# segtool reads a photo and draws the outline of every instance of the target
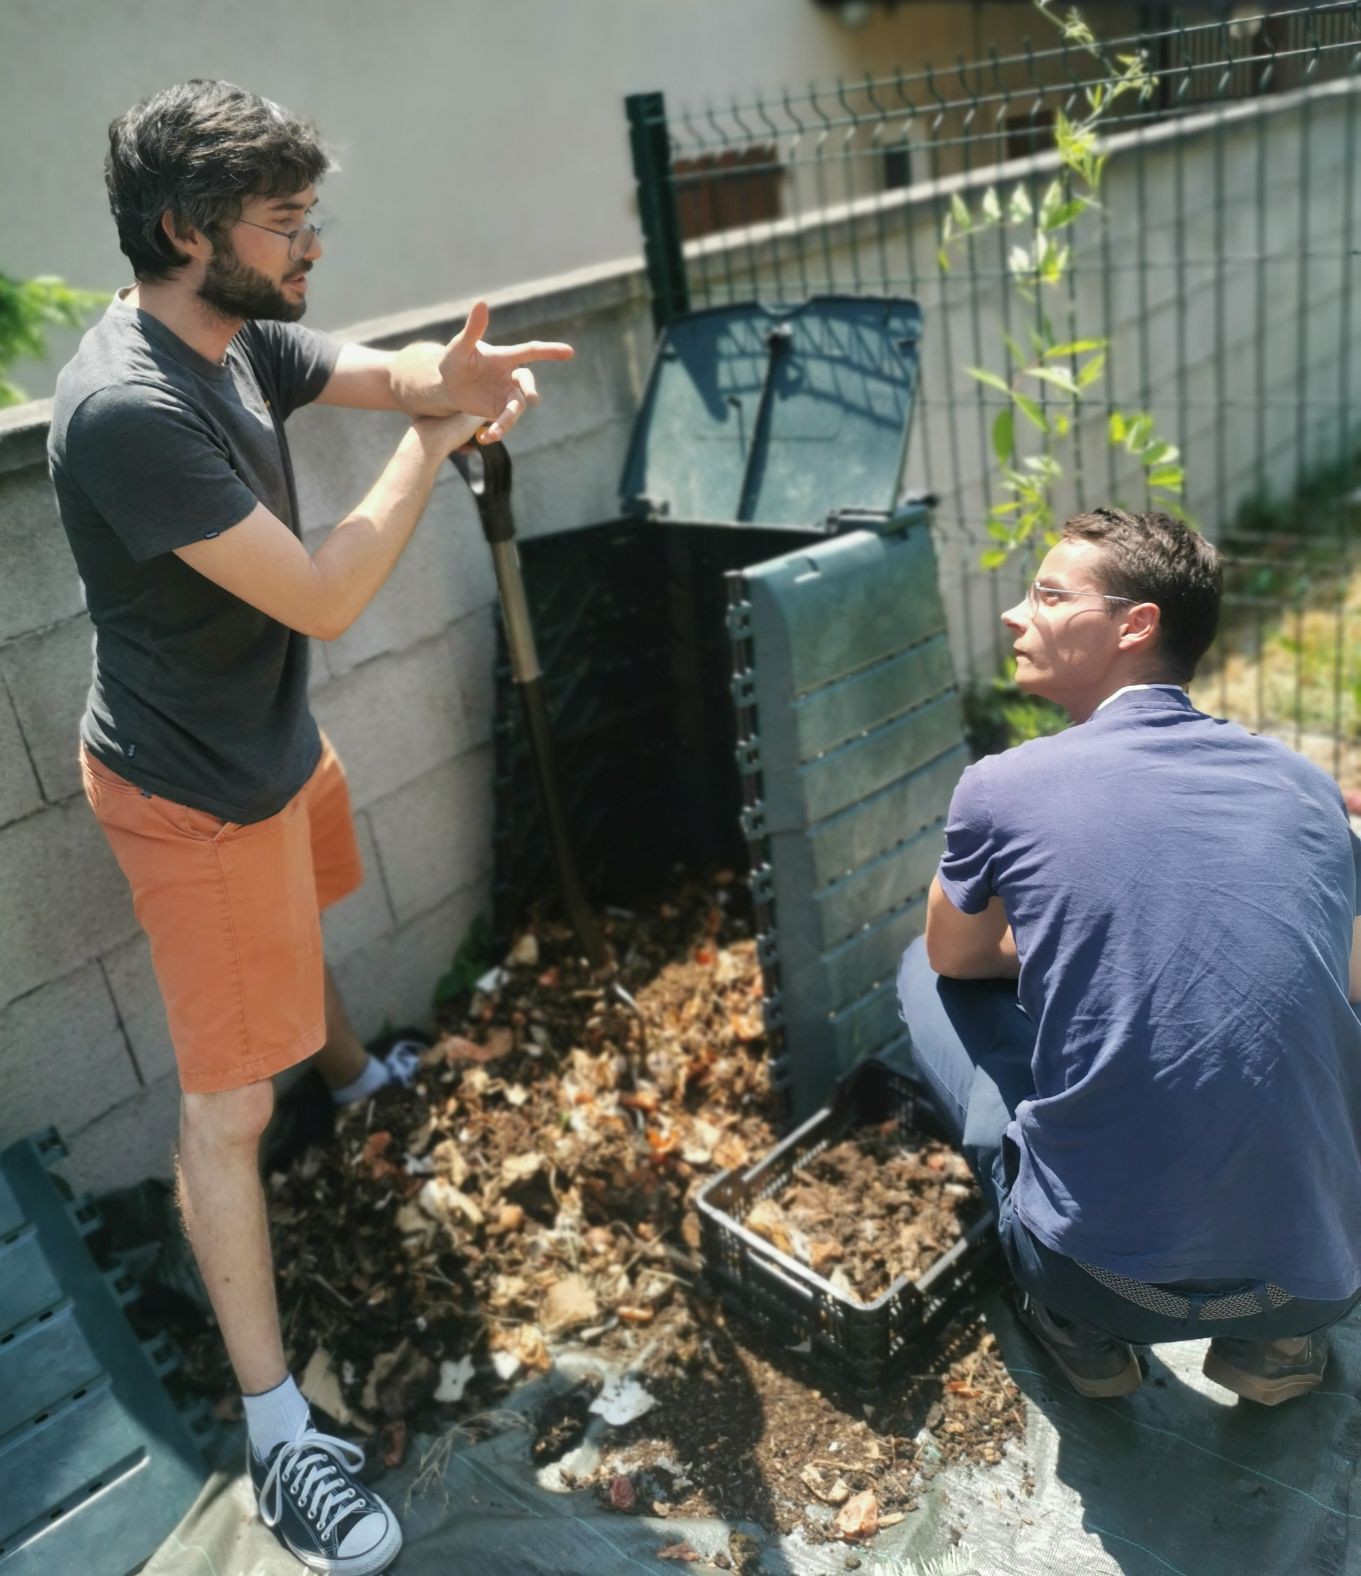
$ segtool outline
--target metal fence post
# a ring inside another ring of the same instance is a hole
[[[659,330],[690,306],[671,162],[671,147],[662,92],[627,95],[625,102],[630,132],[630,141],[655,326]]]

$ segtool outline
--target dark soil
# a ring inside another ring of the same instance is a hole
[[[867,1489],[875,1494],[880,1527],[913,1513],[938,1468],[921,1460],[920,1430],[928,1429],[944,1459],[997,1463],[1005,1440],[1020,1436],[1024,1419],[1020,1398],[997,1356],[992,1334],[973,1322],[955,1329],[945,1344],[918,1354],[921,1367],[885,1389],[879,1402],[870,1406],[810,1372],[798,1359],[745,1327],[714,1318],[693,1353],[672,1360],[646,1381],[658,1408],[616,1432],[603,1468],[589,1479],[602,1503],[608,1503],[612,1480],[625,1471],[636,1487],[635,1513],[736,1518],[788,1533],[801,1524],[815,1542],[829,1529],[809,1506],[835,1507]]]
[[[469,995],[444,1020],[417,1084],[341,1113],[333,1141],[315,1145],[267,1183],[288,1358],[317,1405],[344,1430],[372,1434],[385,1460],[396,1461],[414,1430],[442,1432],[493,1411],[511,1387],[550,1367],[554,1350],[582,1345],[633,1371],[657,1404],[640,1419],[609,1432],[610,1454],[591,1484],[622,1513],[714,1513],[785,1531],[802,1522],[813,1537],[835,1533],[806,1508],[820,1503],[835,1515],[868,1490],[878,1521],[910,1513],[923,1489],[916,1436],[925,1427],[946,1457],[991,1462],[1023,1425],[1019,1397],[981,1325],[956,1326],[947,1348],[927,1351],[873,1409],[826,1386],[798,1354],[773,1347],[721,1309],[702,1284],[695,1192],[724,1169],[750,1164],[779,1141],[779,1104],[768,1083],[759,969],[742,885],[724,872],[698,881],[678,876],[674,892],[634,916],[611,910],[606,928],[637,1016],[593,981],[564,927],[541,921],[517,939],[498,989]],[[956,1238],[976,1207],[958,1159],[935,1143],[905,1155],[890,1133],[866,1132],[838,1145],[802,1171],[778,1207],[821,1251],[859,1297],[873,1298],[900,1274],[915,1275]],[[531,1451],[537,1465],[560,1459],[583,1434],[594,1389],[584,1386],[543,1410]],[[217,1333],[207,1330],[190,1346],[188,1377],[229,1412],[236,1393]]]

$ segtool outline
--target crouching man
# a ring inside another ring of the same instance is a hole
[[[1199,712],[1183,690],[1216,633],[1222,578],[1214,547],[1180,520],[1103,508],[1068,520],[1023,601],[1002,616],[1014,643],[1019,687],[1063,706],[1073,726],[974,763],[959,781],[947,820],[945,853],[930,892],[926,933],[903,957],[898,987],[919,1070],[993,1206],[1025,1323],[1083,1396],[1123,1396],[1142,1382],[1135,1345],[1210,1337],[1203,1372],[1238,1395],[1273,1405],[1318,1386],[1328,1357],[1323,1332],[1361,1297],[1361,848],[1333,780],[1290,748]]]

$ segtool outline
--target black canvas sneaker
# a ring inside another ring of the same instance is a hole
[[[403,1543],[397,1520],[383,1500],[361,1485],[352,1474],[363,1467],[364,1453],[357,1445],[315,1430],[309,1421],[292,1441],[279,1444],[264,1463],[247,1444],[248,1468],[262,1519],[280,1541],[307,1569],[328,1576],[377,1576],[395,1559]]]

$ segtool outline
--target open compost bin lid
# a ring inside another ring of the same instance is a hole
[[[893,511],[898,501],[917,376],[922,313],[916,301],[888,298],[824,296],[787,308],[744,303],[679,316],[663,331],[632,438],[622,486],[622,506],[626,514],[701,523],[740,522],[819,526],[839,510]]]

